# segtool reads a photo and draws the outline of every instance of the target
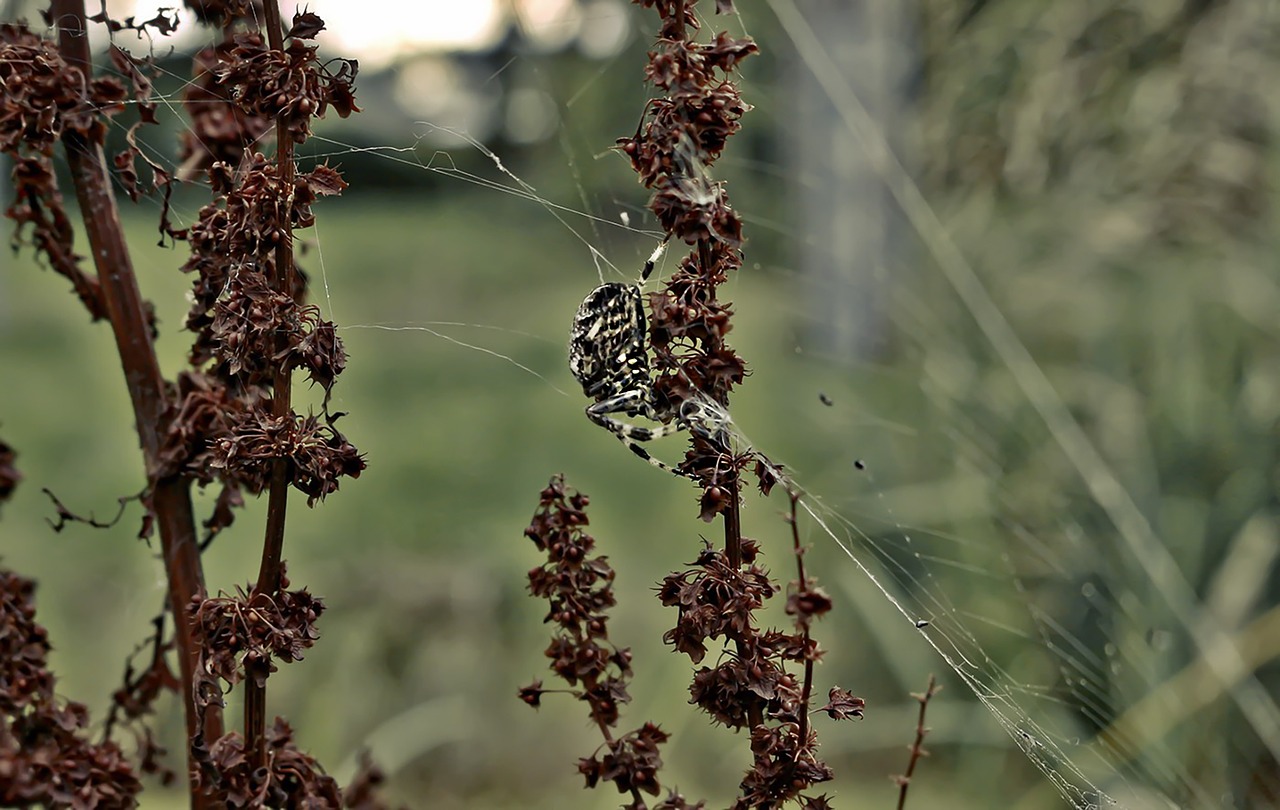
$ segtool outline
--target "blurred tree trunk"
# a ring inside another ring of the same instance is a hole
[[[796,231],[803,235],[799,264],[811,319],[801,335],[806,348],[845,357],[864,357],[875,353],[884,333],[886,281],[902,258],[904,228],[894,202],[865,155],[856,147],[840,113],[803,60],[797,58],[790,67],[791,115],[783,119],[779,143],[790,144],[791,170],[799,180],[800,198],[792,201]],[[804,16],[850,86],[893,145],[900,145],[906,102],[906,89],[915,54],[910,21],[912,5],[898,0],[872,0],[851,4],[844,0],[811,0],[800,4]]]

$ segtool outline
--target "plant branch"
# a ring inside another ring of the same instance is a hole
[[[790,504],[789,520],[793,542],[793,552],[796,560],[798,591],[802,593],[809,591],[809,584],[806,574],[804,559],[805,551],[802,546],[799,534],[797,505],[800,499],[799,493],[788,489]],[[813,656],[806,656],[802,686],[801,705],[799,716],[800,739],[804,740],[808,738],[809,722],[809,709],[812,693],[814,662]],[[803,642],[805,649],[809,648],[811,641],[810,622],[807,617],[803,623]]]
[[[736,467],[730,464],[720,477],[720,487],[728,491],[728,503],[722,514],[724,530],[724,547],[729,566],[736,570],[741,568],[743,563],[740,511],[741,500],[739,479]],[[713,262],[708,239],[699,239],[697,244],[699,261],[703,275],[710,277],[713,271]],[[747,708],[748,729],[754,729],[764,723],[764,714],[762,705],[755,703]],[[746,660],[751,656],[743,637],[737,637],[734,643],[740,659]],[[711,437],[722,457],[730,452],[724,441],[725,436],[721,434]]]
[[[274,463],[270,482],[266,533],[262,558],[256,591],[274,596],[280,586],[282,553],[289,482],[289,458],[280,458]],[[276,122],[277,168],[281,188],[285,189],[287,196],[280,208],[284,213],[285,230],[276,246],[273,283],[275,290],[291,295],[293,288],[293,243],[289,213],[292,209],[295,173],[293,140],[288,130],[288,113],[281,113]],[[278,419],[289,418],[291,411],[291,371],[284,363],[276,371],[273,383],[272,415]],[[283,51],[282,26],[278,3],[274,0],[266,0],[263,5],[268,38],[272,50]]]
[[[71,128],[63,133],[63,142],[97,272],[101,298],[112,327],[134,413],[161,542],[168,583],[169,606],[174,618],[183,693],[182,700],[189,742],[202,732],[207,740],[222,736],[221,711],[198,712],[193,697],[195,653],[186,610],[194,597],[203,591],[203,579],[188,479],[164,470],[160,455],[170,406],[152,342],[149,322],[121,225],[102,147],[89,142]],[[66,61],[83,72],[87,84],[92,68],[83,0],[53,0],[52,11],[59,28],[59,49]],[[199,808],[205,805],[192,778],[191,806]],[[196,767],[188,744],[188,768]]]
[[[900,788],[897,810],[904,810],[909,786],[916,766],[919,760],[929,754],[922,745],[929,730],[924,724],[928,704],[932,698],[942,688],[937,685],[935,676],[931,674],[929,678],[927,689],[924,693],[912,693],[920,705],[915,738],[910,750],[911,754],[905,774],[896,778]]]
[[[291,460],[282,456],[273,462],[269,485],[268,506],[263,550],[255,596],[274,598],[281,586],[283,552]],[[286,196],[278,210],[283,211],[282,229],[276,249],[272,285],[277,291],[293,295],[293,247],[291,227],[295,174],[293,155],[294,141],[288,127],[288,113],[282,112],[276,120],[276,161],[280,185]],[[258,767],[266,766],[266,701],[265,686],[270,667],[269,661],[256,661],[245,680],[245,739],[250,758]],[[290,419],[292,368],[282,362],[276,369],[273,383],[272,414],[276,419]],[[277,0],[265,0],[263,5],[268,42],[274,51],[283,51],[283,27]],[[281,349],[287,349],[287,337],[281,336]]]

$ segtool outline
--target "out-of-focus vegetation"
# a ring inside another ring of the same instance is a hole
[[[588,249],[542,205],[421,168],[446,164],[426,146],[408,163],[331,148],[353,185],[341,200],[321,203],[307,266],[316,298],[340,326],[352,361],[334,397],[350,439],[369,455],[369,471],[313,511],[295,503],[286,550],[291,578],[327,599],[322,639],[305,660],[272,677],[271,710],[289,716],[302,743],[335,769],[364,744],[393,775],[393,790],[414,807],[612,807],[615,797],[582,792],[572,763],[599,743],[578,707],[549,698],[536,716],[513,693],[542,670],[546,633],[522,586],[534,556],[520,534],[553,471],[591,495],[592,531],[619,574],[613,636],[637,653],[630,719],[659,721],[670,733],[668,782],[724,805],[747,762],[746,739],[729,740],[685,706],[688,668],[660,642],[671,621],[652,596],[653,583],[696,553],[703,530],[693,489],[638,462],[582,416],[583,401],[564,365],[564,339],[577,302],[600,279]],[[934,210],[1031,356],[1194,589],[1196,617],[1233,634],[1277,605],[1276,448],[1280,388],[1273,196],[1280,42],[1275,4],[1252,1],[918,2],[903,48],[915,55],[904,120],[889,126]],[[744,23],[766,54],[745,68],[752,111],[722,164],[748,226],[747,266],[736,285],[734,342],[755,372],[734,398],[733,418],[758,447],[793,470],[821,506],[867,533],[855,551],[906,604],[929,609],[940,633],[974,632],[990,659],[971,663],[1004,687],[1044,688],[1050,700],[1017,704],[1079,728],[1052,769],[1080,766],[1100,786],[1143,808],[1160,793],[1192,807],[1222,796],[1222,807],[1274,803],[1276,765],[1238,708],[1210,678],[1203,707],[1167,683],[1199,656],[1188,632],[1107,510],[978,322],[911,231],[901,230],[885,265],[867,268],[834,249],[825,256],[835,298],[841,272],[870,274],[882,296],[873,351],[812,350],[816,306],[797,256],[812,234],[793,201],[842,176],[796,176],[788,150],[801,128],[823,126],[854,149],[838,118],[796,120],[787,111],[805,60],[771,15],[743,2]],[[135,540],[136,511],[111,530],[49,531],[46,486],[72,509],[105,516],[142,485],[128,405],[108,332],[87,322],[60,279],[18,256],[0,277],[0,434],[17,449],[25,481],[0,521],[4,564],[40,580],[40,619],[50,628],[62,690],[99,711],[164,595],[154,550]],[[948,685],[930,708],[930,750],[911,789],[911,807],[1057,807],[1062,803],[1012,739],[848,558],[810,522],[811,560],[838,603],[815,633],[831,651],[819,677],[868,699],[867,721],[826,732],[836,806],[891,807],[914,727],[914,700],[932,670]],[[624,211],[639,225],[644,195],[607,146],[633,128],[641,107],[642,33],[611,63],[515,52],[500,80],[535,85],[563,104],[557,139],[538,145],[495,144],[504,163],[549,201],[605,220],[559,214],[630,279],[655,242],[612,226]],[[155,208],[129,214],[144,291],[156,304],[172,369],[184,348],[182,253],[153,247]],[[254,577],[261,505],[252,505],[206,555],[209,584],[227,589]],[[1133,752],[1097,765],[1087,741],[1152,693],[1169,723],[1128,726]],[[782,502],[750,498],[743,516],[780,578],[787,578]],[[378,107],[363,97],[364,115],[324,134],[341,144],[404,146],[411,134],[383,135]],[[1247,649],[1267,694],[1276,695],[1275,649]],[[484,156],[458,148],[453,164],[500,179]],[[682,442],[667,439],[654,452],[675,461]],[[199,197],[179,200],[179,213],[191,218]]]
[[[1277,418],[1280,414],[1280,361],[1275,328],[1280,302],[1275,265],[1275,147],[1280,105],[1267,88],[1280,67],[1280,21],[1272,4],[1185,2],[1070,4],[993,2],[970,4],[970,14],[945,3],[925,3],[921,18],[930,76],[921,94],[921,175],[960,246],[1179,570],[1158,585],[1156,555],[1135,554],[1080,475],[1046,448],[1044,429],[1026,399],[1008,395],[1015,386],[1009,369],[974,361],[982,341],[963,316],[949,320],[950,346],[936,348],[938,366],[973,370],[950,378],[948,395],[998,444],[994,453],[1015,514],[1024,515],[1066,569],[1044,577],[1079,606],[1066,628],[1094,654],[1122,663],[1103,684],[1097,707],[1082,712],[1093,727],[1110,724],[1150,688],[1173,718],[1161,734],[1138,743],[1129,764],[1186,804],[1261,807],[1278,802],[1274,752],[1258,741],[1257,728],[1271,722],[1227,699],[1182,703],[1189,693],[1157,687],[1198,653],[1166,599],[1176,575],[1192,585],[1194,617],[1232,635],[1274,610],[1277,600]],[[1275,645],[1259,645],[1255,634],[1242,648],[1269,700],[1277,694]],[[1206,791],[1198,796],[1180,795],[1176,786],[1188,773],[1163,773],[1151,751],[1164,745]],[[1090,586],[1107,599],[1087,604]]]

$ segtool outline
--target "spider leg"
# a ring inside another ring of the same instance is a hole
[[[655,458],[650,454],[643,447],[618,433],[618,437],[626,447],[639,457],[653,466],[677,476],[687,478],[692,478],[688,474],[660,460]]]
[[[657,261],[665,250],[672,235],[669,232],[666,237],[662,240],[649,257],[644,266],[641,275],[641,284],[648,280],[654,268]]]
[[[613,413],[636,412],[653,419],[652,409],[639,392],[629,392],[594,403],[585,409],[586,414],[592,422],[610,431],[633,453],[653,466],[678,476],[689,478],[687,474],[653,457],[637,442],[653,440],[677,433],[684,429],[680,423],[663,424],[655,428],[640,427],[622,421],[612,416]]]

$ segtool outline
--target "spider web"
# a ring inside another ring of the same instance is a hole
[[[930,669],[946,666],[953,686],[931,711],[932,747],[941,752],[972,745],[1019,751],[1045,781],[989,776],[989,807],[1234,806],[1240,784],[1234,763],[1280,758],[1280,710],[1258,671],[1275,655],[1267,580],[1275,537],[1267,520],[1244,522],[1210,564],[1194,561],[1209,550],[1174,546],[1176,516],[1160,511],[1158,470],[1141,477],[1108,447],[1108,423],[1081,421],[1093,412],[1060,392],[1079,393],[1062,364],[1047,365],[1021,335],[1029,327],[1018,297],[1067,294],[1043,273],[1019,289],[1013,261],[1034,254],[1030,236],[1054,232],[1043,220],[1011,214],[991,231],[1008,246],[987,251],[963,229],[980,216],[951,199],[947,214],[917,186],[885,128],[813,24],[790,0],[770,0],[779,37],[766,45],[790,58],[834,112],[838,131],[887,200],[865,204],[918,253],[879,253],[884,265],[866,270],[806,223],[783,220],[764,200],[730,190],[765,261],[749,261],[731,290],[740,299],[733,336],[754,371],[723,416],[738,442],[783,465],[782,474],[803,496],[807,533],[840,607],[823,629],[833,657],[824,675],[854,689],[869,669],[903,693],[922,686]],[[487,307],[445,302],[460,316],[423,322],[403,317],[404,301],[360,301],[403,318],[343,323],[344,306],[359,310],[360,282],[329,257],[334,246],[322,209],[316,239],[317,296],[343,327],[356,361],[365,352],[458,350],[489,376],[528,382],[528,407],[506,415],[524,436],[570,431],[568,442],[598,445],[600,471],[639,463],[588,423],[562,356],[568,320],[581,297],[602,280],[632,280],[661,235],[644,220],[638,188],[612,197],[591,196],[581,175],[598,151],[577,139],[575,98],[589,98],[590,79],[560,104],[559,156],[577,194],[541,193],[477,137],[442,124],[423,122],[400,144],[356,145],[350,129],[322,130],[310,145],[312,161],[373,156],[392,167],[429,178],[444,196],[458,189],[526,214],[581,259],[555,271],[569,292],[558,311],[493,322],[475,317]],[[781,177],[794,195],[830,190],[833,179],[803,175],[787,157],[750,162],[727,159],[721,173]],[[777,126],[785,139],[800,134],[768,87],[748,85],[745,95],[758,105],[743,128]],[[1144,431],[1136,388],[1106,391]],[[550,444],[537,444],[535,468],[572,464]],[[632,474],[650,490],[682,485],[646,468]],[[776,505],[748,503],[747,514],[767,533]],[[519,502],[532,491],[527,483],[490,493],[495,501]],[[444,480],[468,479],[462,458],[442,459]],[[968,708],[977,701],[1000,734],[986,736]],[[865,744],[909,741],[906,722]],[[651,447],[653,454],[678,459],[678,438]],[[638,62],[617,59],[601,70],[636,73]],[[179,90],[158,98],[181,120]],[[521,415],[553,411],[552,422],[520,424]],[[177,201],[174,213],[190,221],[197,209]],[[894,694],[869,696],[870,715]],[[615,176],[626,175],[622,162],[604,161]],[[782,578],[786,559],[775,551],[775,574]],[[857,637],[863,656],[841,653]],[[159,150],[147,154],[159,164],[173,163]],[[511,450],[495,440],[491,459]],[[1081,359],[1078,374],[1100,372]],[[926,775],[912,792],[929,792]]]

